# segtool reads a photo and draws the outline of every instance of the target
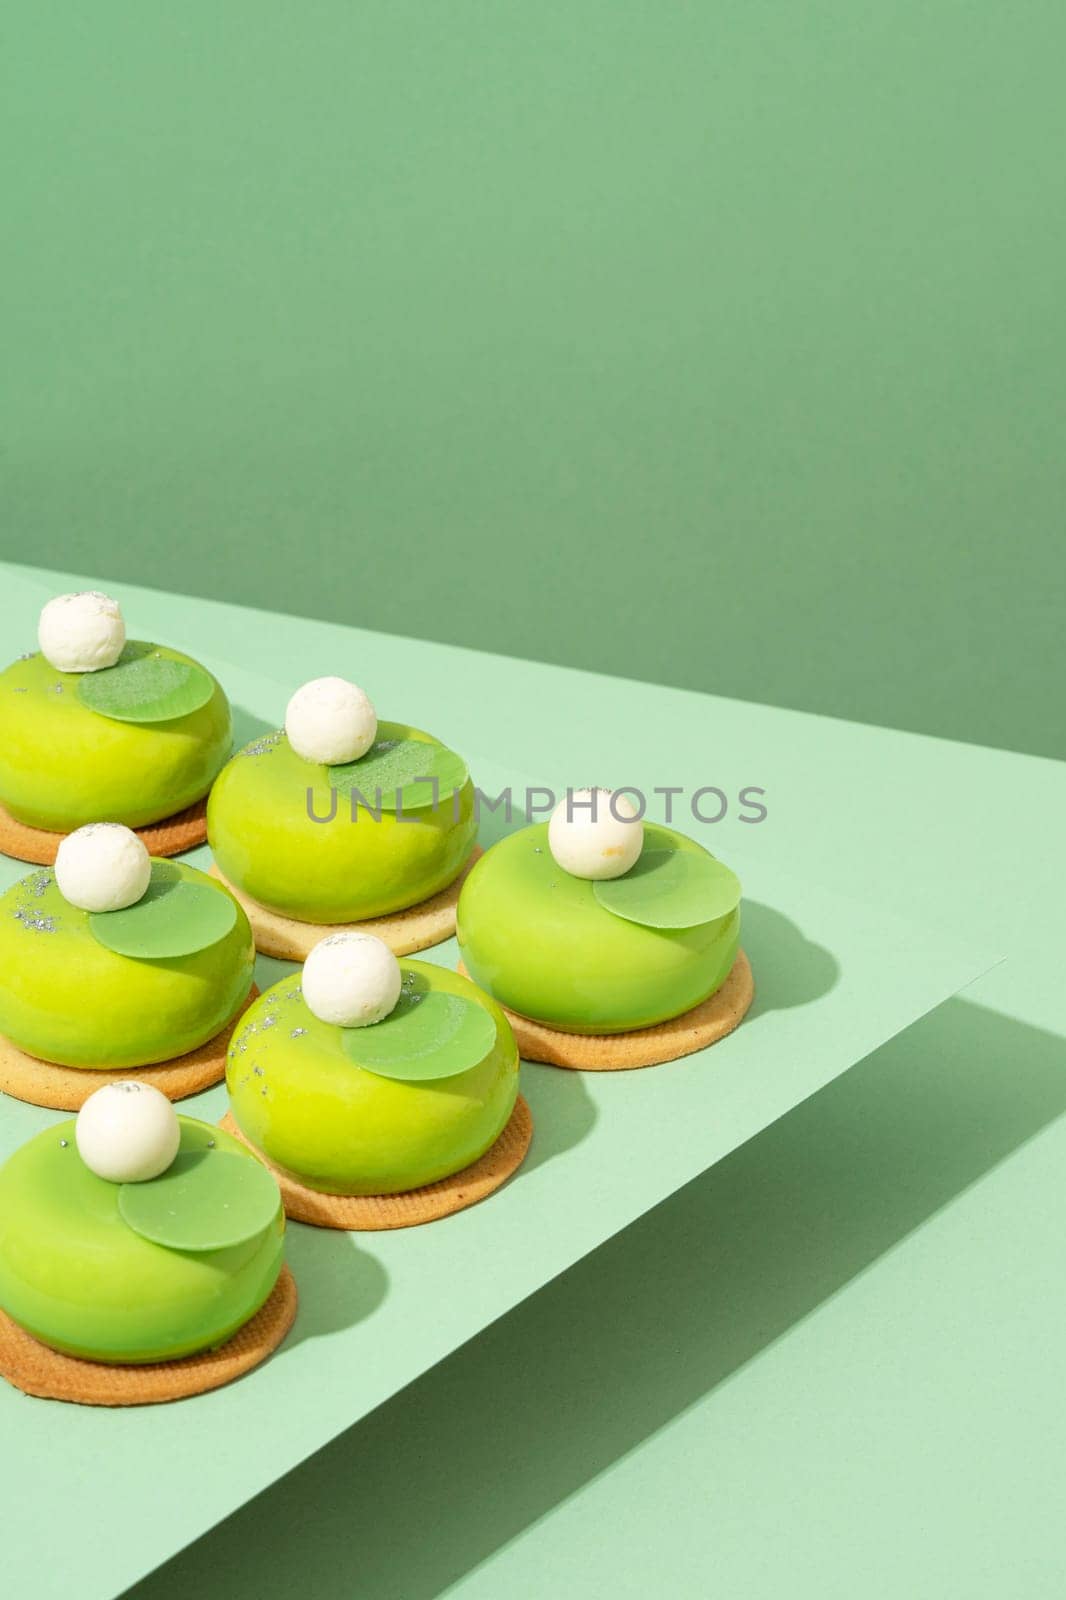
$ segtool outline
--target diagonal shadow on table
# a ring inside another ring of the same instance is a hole
[[[270,1593],[304,1593],[331,1600],[430,1600],[742,1367],[1066,1109],[1063,1040],[956,998],[941,1007],[579,1263],[132,1590],[136,1600],[182,1600],[189,1592],[225,1593],[233,1600]]]
[[[597,1116],[596,1107],[589,1093],[584,1073],[523,1061],[521,1068],[521,1088],[533,1114],[534,1132],[532,1146],[516,1178],[577,1146],[593,1129]]]
[[[231,707],[233,724],[233,753],[238,752],[246,745],[266,734],[274,732],[276,728],[257,714],[234,702]]]
[[[751,1013],[753,1022],[760,1015],[811,1003],[830,991],[839,977],[840,969],[835,956],[823,946],[807,939],[793,921],[771,906],[745,900],[743,942],[754,968],[756,993]],[[579,1143],[593,1129],[597,1113],[583,1073],[523,1062],[522,1073],[523,1090],[533,1112],[535,1129],[534,1142],[523,1169],[527,1172]]]
[[[812,1003],[832,990],[840,975],[840,966],[835,956],[824,946],[808,939],[792,920],[772,906],[745,898],[742,903],[741,943],[751,961],[755,983],[755,997],[751,1013],[752,1019],[769,1011],[785,1010]]]
[[[382,1263],[361,1246],[356,1236],[346,1232],[289,1222],[286,1231],[286,1259],[296,1280],[300,1301],[296,1323],[277,1358],[282,1360],[285,1350],[300,1342],[351,1327],[367,1318],[384,1300],[388,1287],[388,1275]]]

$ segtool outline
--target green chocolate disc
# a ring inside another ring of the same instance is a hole
[[[60,673],[38,654],[0,670],[0,802],[19,822],[61,834],[104,819],[138,828],[179,812],[205,796],[227,759],[232,741],[231,711],[222,687],[205,673],[212,691],[193,713],[161,722],[133,722],[92,708],[88,697],[108,692],[106,685],[126,668],[117,667],[90,674]],[[198,665],[180,652],[158,645],[161,659],[172,664]],[[133,645],[130,649],[153,650],[151,645]]]
[[[84,705],[98,714],[120,722],[151,723],[169,721],[189,715],[207,705],[214,693],[214,680],[203,668],[149,643],[133,641],[127,643],[115,666],[79,676],[76,693]]]
[[[237,921],[237,904],[228,893],[207,881],[189,880],[172,861],[152,860],[150,884],[141,900],[122,910],[89,914],[89,929],[98,943],[117,954],[143,960],[163,960],[191,955],[216,944],[230,933]]]
[[[328,767],[330,784],[340,792],[349,793],[356,790],[369,808],[406,812],[444,806],[467,783],[468,769],[461,757],[443,745],[401,736],[398,726],[379,722],[377,739],[368,752],[355,762]]]
[[[740,881],[728,867],[707,853],[667,849],[646,849],[628,872],[615,879],[594,882],[595,899],[608,911],[630,922],[655,929],[681,929],[698,927],[729,915],[740,903],[742,891]]]
[[[427,984],[405,980],[404,990],[393,1012],[381,1022],[367,1027],[343,1029],[343,1047],[351,1062],[377,1075],[405,1082],[423,1082],[454,1077],[475,1067],[494,1049],[497,1031],[496,1021],[484,1006],[461,995],[428,988]]]
[[[276,1182],[264,1166],[253,1158],[214,1148],[181,1151],[165,1174],[146,1182],[122,1184],[118,1199],[119,1215],[141,1238],[173,1250],[202,1252],[225,1249],[250,1242],[269,1228],[279,1212],[280,1196]]]

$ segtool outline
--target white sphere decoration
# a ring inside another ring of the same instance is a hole
[[[50,664],[59,671],[78,673],[92,672],[112,666],[118,661],[126,641],[126,631],[121,609],[114,599],[96,590],[61,595],[49,601],[41,611],[38,628],[38,641],[41,652]]]
[[[96,823],[83,826],[64,838],[59,845],[55,865],[56,882],[61,894],[71,904],[90,913],[120,910],[140,901],[148,888],[151,872],[151,861],[147,848],[137,834],[122,824]]]
[[[172,1104],[156,1087],[132,1080],[108,1083],[89,1096],[80,1109],[75,1123],[75,1141],[83,1162],[96,1175],[112,1183],[143,1182],[159,1176],[169,1168],[177,1155],[180,1141],[180,1124]]]
[[[573,790],[555,807],[548,824],[549,849],[557,864],[570,875],[591,880],[606,880],[622,876],[636,863],[642,851],[644,830],[636,808],[626,795],[603,789]]]
[[[369,935],[347,932],[328,936],[313,947],[305,962],[301,979],[303,996],[308,1007],[319,1020],[346,1027],[361,1027],[379,1022],[392,1012],[400,996],[402,975],[397,958],[381,940]]]
[[[286,709],[285,730],[291,747],[302,759],[323,764],[341,764],[356,760],[369,750],[376,737],[377,719],[374,706],[363,690],[353,683],[339,677],[325,677],[306,682],[291,698]]]

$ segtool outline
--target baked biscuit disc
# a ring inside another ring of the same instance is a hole
[[[520,1015],[502,1007],[511,1023],[522,1059],[579,1071],[615,1071],[636,1069],[666,1063],[708,1047],[733,1031],[740,1023],[754,999],[754,984],[750,965],[744,951],[739,951],[729,974],[722,986],[709,998],[682,1015],[651,1027],[613,1035],[590,1035],[570,1033]],[[460,962],[457,971],[469,978],[466,967]]]
[[[265,955],[294,962],[304,962],[314,945],[329,935],[347,932],[366,933],[380,939],[398,956],[409,955],[445,941],[454,934],[459,894],[466,877],[483,852],[476,845],[458,877],[438,894],[412,907],[383,916],[362,921],[334,924],[320,924],[300,921],[261,905],[228,880],[214,863],[209,871],[233,894],[245,911],[251,924],[257,949]]]
[[[510,1118],[499,1138],[479,1160],[453,1176],[414,1190],[387,1196],[339,1196],[312,1189],[274,1165],[251,1144],[229,1112],[221,1121],[221,1129],[239,1139],[263,1161],[278,1182],[287,1217],[312,1225],[350,1231],[380,1231],[409,1227],[431,1222],[472,1206],[497,1190],[518,1170],[530,1147],[533,1131],[532,1117],[527,1103],[520,1094]]]
[[[206,842],[206,797],[170,817],[134,830],[143,841],[150,855],[157,857],[175,856]],[[59,846],[67,834],[36,828],[18,821],[0,805],[0,852],[19,860],[38,865],[52,865],[55,861]]]
[[[104,1085],[118,1081],[136,1080],[156,1087],[173,1102],[198,1093],[224,1080],[229,1042],[237,1022],[260,993],[255,983],[237,1012],[218,1034],[193,1051],[154,1066],[108,1070],[70,1067],[49,1063],[27,1054],[6,1037],[0,1034],[0,1091],[18,1099],[50,1110],[78,1111],[89,1096]]]

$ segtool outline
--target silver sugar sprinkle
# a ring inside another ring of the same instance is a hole
[[[25,930],[46,933],[55,933],[57,924],[55,917],[29,913],[18,907],[12,914],[14,919],[19,921]]]
[[[282,730],[277,730],[254,741],[238,752],[238,756],[249,757],[256,757],[266,754],[276,746],[282,735]]]

